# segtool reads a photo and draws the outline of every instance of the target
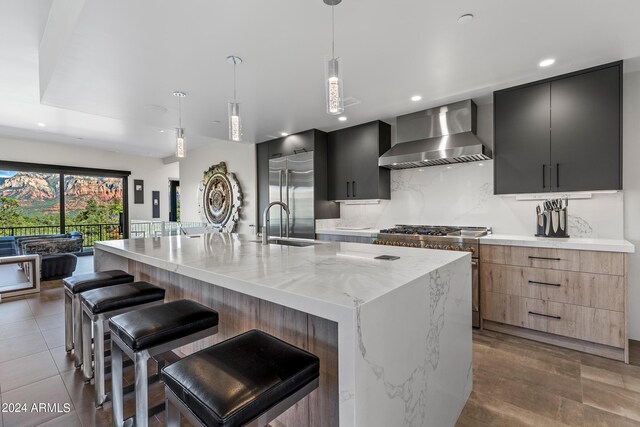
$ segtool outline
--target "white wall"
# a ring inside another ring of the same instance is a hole
[[[210,139],[205,146],[188,152],[186,158],[180,160],[181,220],[187,222],[201,222],[198,212],[198,188],[204,173],[209,167],[222,161],[226,163],[228,171],[234,173],[239,182],[243,196],[243,203],[240,213],[240,218],[237,229],[238,233],[255,233],[254,229],[250,225],[256,224],[257,189],[256,180],[256,165],[255,144],[235,143],[227,141]]]
[[[0,160],[47,164],[93,168],[122,170],[131,171],[129,179],[129,211],[130,219],[151,219],[152,215],[151,196],[151,191],[160,191],[161,220],[168,220],[169,210],[169,177],[179,177],[179,166],[177,162],[166,166],[161,159],[157,158],[137,156],[87,148],[76,145],[69,145],[20,140],[5,138],[0,138]],[[144,183],[144,204],[133,204],[133,179],[142,179]]]
[[[624,145],[623,149],[624,157],[623,173],[624,185],[624,237],[636,246],[636,253],[628,256],[628,286],[629,292],[628,296],[629,316],[628,320],[629,334],[632,339],[640,340],[640,168],[638,164],[640,157],[640,70],[624,75],[624,101],[623,131]]]

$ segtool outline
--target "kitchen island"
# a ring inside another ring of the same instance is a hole
[[[472,389],[471,282],[471,257],[468,253],[321,241],[306,247],[259,244],[254,236],[214,233],[195,237],[179,236],[99,242],[95,244],[95,270],[100,271],[115,268],[127,270],[139,280],[146,280],[167,288],[167,300],[190,298],[216,309],[220,314],[220,332],[214,337],[181,349],[186,354],[253,328],[258,328],[318,355],[321,361],[320,385],[318,389],[280,417],[272,426],[433,426],[440,427],[453,426]],[[395,261],[373,259],[380,255],[398,256]]]

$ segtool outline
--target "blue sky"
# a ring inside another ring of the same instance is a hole
[[[12,171],[0,170],[0,178],[9,178],[15,175],[18,172]]]

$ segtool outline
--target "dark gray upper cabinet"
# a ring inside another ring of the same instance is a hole
[[[496,194],[610,190],[622,189],[621,122],[622,80],[622,62],[617,62],[513,88],[494,92],[494,189]]]
[[[621,67],[615,66],[551,82],[551,139],[552,187],[554,191],[609,190],[622,189],[621,169]]]
[[[542,84],[511,90],[496,92],[494,99],[495,129],[494,173],[495,179],[495,194],[532,193],[548,191],[550,183],[548,167],[550,148],[550,116],[549,112],[550,88],[548,84]]]
[[[314,151],[314,138],[315,134],[313,130],[302,132],[269,141],[268,146],[268,150],[269,158],[281,157],[308,151]]]
[[[378,158],[390,148],[391,130],[389,124],[379,121],[375,121],[328,133],[328,196],[330,200],[353,200],[390,199],[390,169],[378,167]]]

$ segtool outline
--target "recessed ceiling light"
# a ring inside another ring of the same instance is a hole
[[[453,168],[450,166],[445,167],[448,169],[449,169]]]
[[[160,133],[164,133],[166,131],[164,129],[160,129],[159,131]]]
[[[282,132],[280,133],[282,137],[285,137],[289,135],[289,134],[285,132]]]
[[[411,101],[416,102],[420,101],[421,99],[422,101],[422,96],[420,95],[415,95],[411,97]]]
[[[478,163],[478,166],[482,166],[485,164],[482,163]]]
[[[341,116],[337,119],[340,121],[344,121],[343,122],[347,120],[347,117],[345,116]]]
[[[465,14],[459,17],[457,22],[460,24],[464,24],[469,22],[473,20],[474,16],[473,14]]]
[[[552,65],[555,63],[555,59],[551,58],[547,58],[549,59],[545,59],[540,62],[539,61],[539,66],[542,67],[547,67]]]
[[[45,127],[46,125],[46,124],[42,122],[38,122],[37,125],[39,127]]]

